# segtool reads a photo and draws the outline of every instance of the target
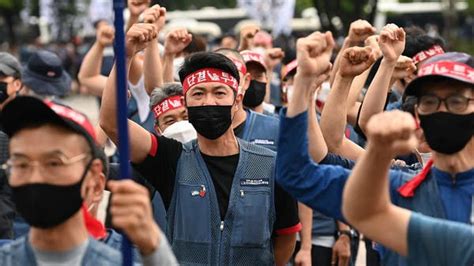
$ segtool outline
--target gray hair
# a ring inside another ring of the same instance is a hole
[[[150,107],[151,109],[157,104],[161,102],[165,99],[172,96],[179,95],[183,95],[183,89],[181,84],[179,83],[166,83],[161,87],[155,88],[152,92],[150,96]]]

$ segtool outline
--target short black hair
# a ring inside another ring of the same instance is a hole
[[[102,172],[105,176],[106,180],[108,179],[109,173],[110,165],[108,157],[105,152],[104,149],[98,147],[96,151],[97,157],[102,163]]]
[[[239,73],[237,68],[233,62],[228,58],[225,55],[214,52],[199,52],[190,55],[186,57],[182,66],[179,71],[179,75],[181,83],[183,83],[186,77],[191,74],[201,69],[208,68],[214,68],[222,70],[224,72],[228,73],[236,79],[239,84],[240,78]]]
[[[405,49],[402,55],[412,58],[418,53],[429,49],[435,45],[438,45],[444,49],[442,50],[446,50],[445,46],[445,42],[442,38],[429,36],[424,30],[416,26],[412,26],[405,28],[406,36],[406,40]]]

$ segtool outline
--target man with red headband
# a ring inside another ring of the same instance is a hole
[[[188,120],[188,116],[187,111],[184,105],[184,100],[182,86],[178,83],[166,83],[162,87],[154,89],[150,96],[150,107],[155,117],[155,129],[158,134],[170,138],[180,141],[181,143],[185,143],[191,140],[196,139],[197,135],[195,130]]]
[[[233,62],[221,54],[200,52],[187,57],[179,73],[183,88],[184,100],[190,122],[197,131],[197,140],[183,144],[165,137],[151,134],[133,122],[129,122],[131,141],[131,159],[137,169],[160,193],[168,212],[168,222],[167,235],[180,264],[196,264],[231,265],[236,264],[283,265],[288,261],[294,248],[295,239],[293,234],[289,235],[284,233],[300,226],[296,212],[287,207],[289,202],[294,202],[292,198],[278,192],[274,183],[275,154],[271,151],[237,139],[231,126],[234,117],[243,96],[239,95],[239,73]],[[113,69],[104,92],[100,116],[101,126],[113,141],[117,141],[117,129],[115,120],[109,118],[115,114],[115,85],[116,71]],[[156,32],[148,25],[137,24],[133,26],[127,34],[127,47],[129,60],[138,51],[143,48]]]

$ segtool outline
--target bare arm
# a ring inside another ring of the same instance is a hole
[[[301,244],[300,248],[295,257],[295,265],[302,266],[311,265],[312,236],[313,211],[312,209],[305,205],[299,202],[298,204],[299,218],[302,225],[302,228],[299,234],[301,240]]]
[[[78,74],[78,78],[81,84],[89,88],[89,90],[93,95],[98,96],[102,96],[102,92],[105,86],[107,78],[106,76],[100,74],[101,69],[102,65],[103,53],[106,46],[112,45],[114,38],[114,31],[113,27],[105,23],[100,23],[97,27],[96,40],[93,45],[87,53],[82,63]]]
[[[274,251],[275,265],[279,266],[283,266],[287,264],[293,254],[296,242],[296,233],[293,234],[277,235],[274,240]]]
[[[349,90],[353,81],[354,77],[366,71],[372,64],[375,59],[371,49],[367,47],[363,48],[354,47],[346,50],[341,58],[341,67],[336,77],[323,110],[321,121],[321,126],[322,132],[328,146],[329,151],[353,160],[357,159],[363,151],[363,149],[345,137],[345,130],[347,122],[347,101]]]
[[[184,28],[176,28],[171,31],[167,34],[164,46],[163,67],[163,82],[166,83],[174,82],[174,67],[173,62],[176,56],[180,53],[191,43],[192,39],[192,35]]]
[[[388,172],[393,157],[397,154],[404,154],[414,149],[418,143],[415,134],[415,122],[411,115],[400,111],[395,111],[375,115],[369,122],[367,126],[367,133],[368,139],[367,152],[360,158],[352,172],[345,187],[343,198],[343,212],[348,221],[361,232],[370,238],[403,255],[407,255],[407,230],[410,212],[394,206],[390,201],[389,191]],[[386,230],[388,221],[390,225],[390,230]]]
[[[404,50],[405,42],[405,33],[402,29],[393,24],[386,25],[381,33],[379,40],[379,45],[384,56],[374,79],[370,85],[364,100],[360,114],[360,117],[358,122],[361,129],[365,131],[365,128],[371,116],[383,111],[390,87],[391,78],[398,58]]]
[[[117,122],[115,117],[117,112],[116,73],[115,65],[114,66],[107,80],[106,86],[103,94],[100,112],[100,125],[104,131],[113,142],[117,144],[118,142],[118,135]],[[145,48],[148,42],[152,40],[156,35],[156,31],[154,25],[148,24],[135,24],[129,31],[126,38],[127,50],[127,69],[130,69],[130,62],[133,56],[139,51]],[[129,121],[130,143],[130,153],[131,161],[137,163],[142,162],[146,157],[152,145],[151,140],[150,133],[136,123]]]
[[[163,86],[163,70],[160,56],[158,42],[156,37],[148,46],[145,50],[144,55],[144,60],[143,65],[145,89],[150,96],[154,88]],[[156,24],[158,33],[165,24],[166,9],[162,8],[158,5],[154,5],[154,6],[144,12],[144,21],[147,23]]]
[[[309,99],[308,122],[308,133],[309,153],[313,160],[313,161],[318,163],[328,154],[328,149],[322,133],[317,119],[316,108],[314,98],[312,93]],[[325,75],[326,78],[329,75]]]

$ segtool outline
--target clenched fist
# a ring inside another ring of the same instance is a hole
[[[114,28],[106,23],[100,23],[98,26],[96,34],[96,41],[100,46],[104,47],[112,45],[114,40],[115,35],[115,31]]]
[[[408,57],[404,56],[400,56],[398,59],[393,72],[392,77],[393,80],[405,79],[410,77],[414,75],[416,70],[416,67],[412,59]]]
[[[181,52],[191,43],[192,39],[192,34],[188,33],[188,31],[184,28],[178,28],[169,32],[166,37],[164,46],[165,52],[165,54],[173,55],[173,56],[180,53]]]
[[[359,19],[351,23],[348,36],[349,41],[353,44],[359,44],[363,43],[366,39],[374,34],[375,34],[376,30],[368,21]]]
[[[166,17],[166,8],[162,7],[161,8],[159,5],[155,5],[150,8],[146,9],[143,13],[143,22],[156,25],[157,31],[160,31],[163,27],[165,23]]]
[[[305,77],[316,77],[323,73],[327,72],[327,71],[331,66],[330,60],[334,46],[334,41],[331,32],[322,33],[318,32],[314,32],[314,33],[304,38],[297,39],[297,48],[298,76]]]
[[[265,57],[265,63],[268,71],[269,70],[273,70],[273,68],[281,62],[285,54],[284,53],[281,48],[274,48],[266,50]]]
[[[146,48],[149,42],[155,39],[158,33],[155,24],[139,23],[133,25],[127,33],[126,36],[126,51],[127,57],[132,57],[138,52]]]
[[[133,17],[137,18],[149,7],[151,0],[128,0],[128,8],[130,12],[130,16]]]
[[[376,149],[383,150],[388,155],[393,157],[397,155],[407,154],[413,151],[417,147],[418,141],[415,134],[416,126],[415,120],[411,114],[396,110],[398,111],[385,112],[372,116],[367,125],[366,133],[368,140],[368,151]]]
[[[405,33],[403,29],[394,24],[387,24],[382,30],[380,34],[379,41],[379,46],[385,61],[392,63],[396,63],[399,57],[404,50],[405,46]]]
[[[253,48],[254,44],[254,38],[256,34],[256,33],[260,31],[260,27],[256,25],[248,25],[241,28],[240,33],[240,40],[239,51],[247,50],[251,50]]]
[[[370,47],[352,47],[343,51],[343,55],[340,62],[339,74],[343,77],[354,77],[359,75],[369,68],[376,60],[376,56]]]

